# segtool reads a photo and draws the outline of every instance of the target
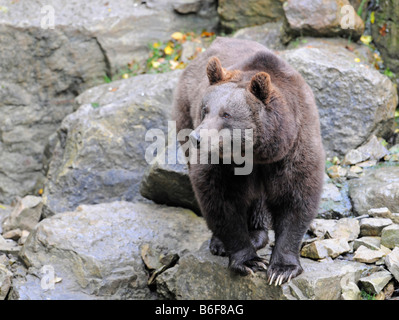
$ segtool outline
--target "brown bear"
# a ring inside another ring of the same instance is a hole
[[[183,129],[194,129],[192,136],[199,145],[201,140],[199,129],[253,129],[253,169],[248,175],[235,175],[236,164],[219,164],[205,163],[189,164],[189,176],[203,215],[213,235],[210,244],[212,254],[228,256],[230,269],[244,275],[266,268],[265,261],[258,256],[256,251],[266,245],[268,240],[267,232],[269,225],[275,232],[275,245],[267,270],[268,282],[280,285],[303,272],[299,259],[299,252],[302,239],[312,219],[317,215],[322,188],[324,169],[324,152],[320,132],[319,116],[312,91],[300,74],[286,62],[263,46],[252,41],[218,37],[207,50],[190,63],[181,76],[175,93],[173,115],[178,132]]]

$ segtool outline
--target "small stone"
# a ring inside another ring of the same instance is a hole
[[[41,197],[30,196],[26,196],[18,202],[14,209],[11,213],[8,219],[3,222],[3,230],[8,231],[19,228],[21,229],[29,230],[29,231],[33,229],[39,221],[41,216],[43,206],[43,202]]]
[[[391,249],[392,249],[396,246],[399,246],[399,225],[397,224],[393,224],[384,228],[381,233],[381,244]]]
[[[349,170],[351,172],[358,174],[363,172],[363,169],[361,167],[354,165],[355,166],[351,166]]]
[[[0,234],[0,252],[5,253],[18,254],[20,250],[20,247],[12,240],[8,240],[4,239]]]
[[[328,219],[314,219],[311,223],[309,228],[315,236],[321,239],[325,238],[327,232],[329,232],[333,230],[337,222],[336,220]]]
[[[394,223],[399,224],[399,213],[392,213],[392,218],[391,218]]]
[[[19,240],[18,239],[18,244],[20,245],[24,245],[24,244],[26,241],[30,233],[29,231],[25,230],[24,229],[21,233],[21,236]]]
[[[365,144],[357,149],[360,153],[364,155],[364,160],[375,160],[377,161],[384,157],[384,156],[388,154],[388,151],[382,144],[374,134],[369,141]]]
[[[387,218],[365,218],[360,220],[360,235],[363,236],[380,236],[383,229],[388,226],[392,224],[392,220]]]
[[[356,261],[366,263],[373,263],[385,256],[385,253],[380,250],[373,250],[361,245],[357,250],[353,258]]]
[[[363,168],[367,168],[375,166],[377,164],[377,160],[369,160],[356,164],[360,167]]]
[[[318,260],[319,259],[323,259],[329,257],[335,258],[341,254],[350,251],[350,247],[347,240],[343,239],[327,239],[323,240],[318,240],[304,246],[301,251],[301,256],[305,257]]]
[[[160,259],[159,254],[159,252],[154,251],[150,246],[148,243],[142,245],[141,250],[141,257],[147,269],[151,271],[154,270],[159,269],[162,265],[159,260]]]
[[[380,271],[378,272],[372,273],[371,275],[359,279],[359,282],[366,291],[372,294],[379,294],[384,288],[392,278],[392,276],[390,272],[386,271]]]
[[[390,299],[392,296],[395,290],[394,283],[394,281],[390,281],[385,287],[383,291],[386,297],[386,299]]]
[[[392,217],[392,213],[391,212],[388,208],[384,207],[382,208],[376,208],[370,209],[369,208],[368,213],[371,217],[384,218],[390,218]]]
[[[351,149],[345,156],[343,162],[344,165],[353,165],[361,162],[367,159],[365,158],[364,158],[363,154],[357,150]]]
[[[5,265],[1,264],[0,265],[0,300],[4,300],[6,297],[11,287],[11,285],[12,273],[7,269]]]
[[[356,250],[361,246],[364,246],[372,250],[378,250],[380,249],[381,241],[381,237],[370,236],[366,236],[354,240],[354,245],[353,249]]]
[[[15,241],[19,241],[18,240],[21,236],[21,231],[18,227],[18,229],[14,229],[4,233],[3,236],[4,239],[11,239]]]
[[[177,0],[173,5],[173,7],[175,11],[181,14],[184,14],[195,13],[199,11],[201,7],[201,1],[199,0]]]
[[[327,169],[327,172],[330,178],[335,179],[341,177],[345,177],[347,174],[347,169],[337,165],[333,165]]]
[[[397,281],[399,281],[399,247],[396,247],[396,248],[392,250],[392,252],[385,257],[385,264],[390,272],[392,273],[396,280]]]
[[[342,299],[345,300],[361,300],[361,292],[357,285],[353,282],[348,282],[347,284],[343,285],[341,283],[342,291]]]
[[[342,238],[351,241],[355,240],[358,236],[360,232],[360,228],[359,221],[355,219],[351,218],[343,218],[339,220],[338,220],[334,227],[330,230],[327,231],[330,237],[336,239],[340,239]]]

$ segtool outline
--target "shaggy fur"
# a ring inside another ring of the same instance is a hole
[[[322,187],[324,167],[324,152],[321,140],[319,118],[312,91],[298,72],[276,55],[261,45],[252,41],[224,38],[217,38],[210,47],[187,67],[180,79],[175,95],[173,116],[177,123],[177,130],[189,128],[195,130],[198,136],[200,129],[254,129],[254,150],[253,171],[248,175],[234,175],[234,164],[191,164],[188,172],[203,215],[213,235],[209,247],[213,254],[229,256],[229,268],[245,275],[264,267],[264,262],[255,252],[267,244],[267,228],[272,227],[275,232],[275,245],[267,271],[270,282],[282,283],[298,275],[303,271],[299,261],[299,252],[302,239],[311,221],[317,214]],[[268,221],[273,221],[270,227]]]

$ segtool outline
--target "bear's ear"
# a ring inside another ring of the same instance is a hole
[[[252,78],[249,85],[249,91],[256,97],[264,103],[267,104],[271,96],[272,92],[272,84],[271,82],[270,75],[264,72],[260,72],[256,74],[255,74]]]
[[[224,79],[224,72],[225,74],[220,61],[216,56],[209,59],[207,67],[207,74],[209,81],[210,85],[216,84]]]

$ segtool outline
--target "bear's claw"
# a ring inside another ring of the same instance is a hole
[[[269,285],[273,285],[273,281],[275,286],[280,286],[285,282],[290,282],[292,278],[297,276],[303,272],[303,269],[299,266],[294,265],[291,265],[287,266],[269,266],[268,272],[268,276],[267,280]]]

